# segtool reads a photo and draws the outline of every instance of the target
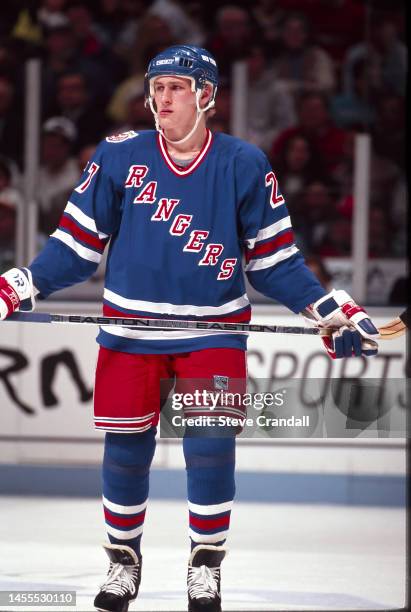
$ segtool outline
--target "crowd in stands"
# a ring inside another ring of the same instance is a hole
[[[232,64],[243,59],[248,67],[247,118],[247,139],[262,148],[270,159],[291,214],[299,246],[307,256],[333,257],[350,256],[354,202],[353,185],[355,135],[364,132],[372,135],[369,257],[401,257],[406,250],[405,105],[407,54],[404,38],[405,1],[376,0],[370,4],[361,0],[262,0],[231,2],[187,0],[2,0],[0,31],[0,252],[13,249],[16,210],[23,205],[22,190],[25,97],[24,60],[35,56],[42,59],[41,99],[42,103],[41,166],[36,199],[40,206],[39,229],[44,239],[55,227],[68,195],[100,139],[112,132],[153,128],[151,112],[144,108],[144,73],[148,62],[155,54],[174,43],[203,45],[215,55],[221,74],[215,116],[210,119],[211,130],[230,132]]]

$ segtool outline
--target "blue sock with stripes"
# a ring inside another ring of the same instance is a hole
[[[228,534],[231,510],[235,493],[235,436],[214,438],[206,437],[184,437],[183,442],[183,447],[186,464],[189,514],[189,531],[192,548],[200,544],[222,545]]]
[[[105,519],[108,536],[111,543],[130,546],[141,557],[140,547],[149,489],[149,472],[155,449],[155,443],[156,427],[145,432],[136,434],[126,434],[106,433],[104,455],[102,470],[103,486],[103,499]]]

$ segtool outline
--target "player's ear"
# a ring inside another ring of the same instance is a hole
[[[211,84],[207,83],[206,83],[202,91],[200,98],[200,107],[203,108],[207,105],[212,95],[212,88]]]

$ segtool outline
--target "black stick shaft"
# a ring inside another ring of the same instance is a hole
[[[5,321],[18,322],[75,324],[81,324],[125,327],[133,329],[168,331],[176,330],[199,331],[225,331],[231,333],[242,333],[257,332],[302,335],[324,335],[331,332],[331,330],[298,326],[269,325],[253,323],[229,323],[198,320],[189,321],[165,319],[152,319],[132,317],[109,317],[94,315],[74,315],[64,314],[16,312]]]

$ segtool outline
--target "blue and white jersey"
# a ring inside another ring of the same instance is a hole
[[[251,284],[260,292],[280,302],[296,313],[326,293],[306,265],[294,242],[290,218],[275,175],[263,153],[253,145],[227,135],[208,131],[204,147],[190,165],[183,168],[177,166],[169,156],[164,139],[155,131],[131,132],[106,138],[98,147],[71,196],[58,227],[30,267],[34,284],[43,299],[55,291],[85,280],[94,273],[108,243],[103,311],[105,315],[248,322],[252,312],[245,288],[243,268]],[[143,331],[108,327],[101,327],[97,342],[109,349],[135,353],[171,353],[219,347],[245,348],[247,335],[210,331]]]

